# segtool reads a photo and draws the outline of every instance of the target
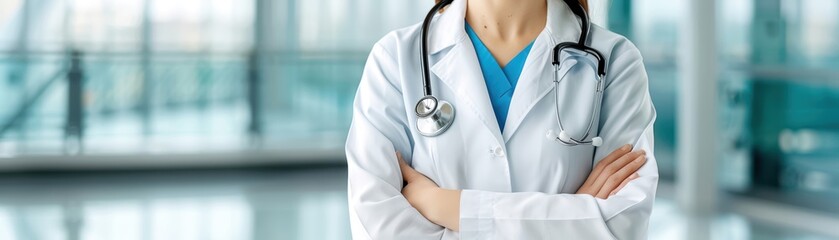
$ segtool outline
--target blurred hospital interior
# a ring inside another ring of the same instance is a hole
[[[352,101],[372,44],[391,30],[419,23],[434,2],[429,0],[0,0],[0,240],[81,239],[350,239],[344,145],[352,114]],[[628,37],[641,50],[649,77],[650,91],[658,116],[655,125],[655,150],[661,178],[649,227],[649,239],[798,240],[839,239],[839,43],[839,0],[590,0],[593,22]]]

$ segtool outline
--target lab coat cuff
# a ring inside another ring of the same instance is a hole
[[[464,190],[461,192],[460,213],[460,236],[462,240],[473,239],[488,239],[493,228],[494,211],[493,207],[495,203],[495,195],[489,192],[473,190]]]

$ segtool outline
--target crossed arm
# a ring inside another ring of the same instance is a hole
[[[413,207],[417,209],[425,218],[436,224],[455,231],[459,230],[461,190],[441,188],[428,178],[414,169],[406,163],[401,154],[396,153],[403,179],[407,183],[402,190],[403,195]],[[606,199],[610,196],[614,195],[630,181],[639,177],[637,172],[646,161],[646,154],[643,150],[631,151],[631,145],[624,145],[607,156],[596,165],[584,183],[577,192],[577,194],[587,194],[600,199]]]

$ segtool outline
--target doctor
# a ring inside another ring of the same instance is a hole
[[[348,193],[352,236],[357,239],[645,239],[658,179],[657,167],[653,152],[653,127],[655,112],[648,93],[648,80],[639,51],[626,38],[596,26],[588,27],[584,0],[443,0],[449,6],[429,21],[427,35],[423,35],[423,23],[392,32],[375,44],[367,62],[354,103],[353,118],[346,146],[348,165]],[[426,125],[427,111],[436,114],[434,126]],[[436,100],[422,102],[431,96]]]

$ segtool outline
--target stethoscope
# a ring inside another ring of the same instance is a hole
[[[586,140],[591,134],[600,111],[604,87],[603,81],[606,71],[605,59],[600,52],[586,45],[590,31],[590,20],[584,8],[579,4],[578,0],[564,0],[575,15],[581,19],[581,33],[578,42],[563,42],[556,45],[553,50],[554,81],[555,89],[558,89],[561,81],[559,74],[561,64],[560,53],[567,49],[573,49],[593,55],[597,62],[597,72],[594,102],[590,115],[590,120],[582,137],[578,138],[571,137],[564,128],[559,112],[559,91],[555,90],[556,120],[560,129],[559,134],[549,130],[545,136],[566,146],[589,145],[598,146],[602,145],[602,138],[596,136]],[[433,6],[424,20],[421,32],[421,43],[423,87],[424,95],[417,103],[415,109],[417,117],[417,129],[421,135],[428,137],[435,137],[447,131],[453,123],[455,116],[455,108],[449,102],[440,100],[433,96],[431,88],[428,46],[428,30],[433,17],[439,10],[453,2],[455,0],[443,0]]]

